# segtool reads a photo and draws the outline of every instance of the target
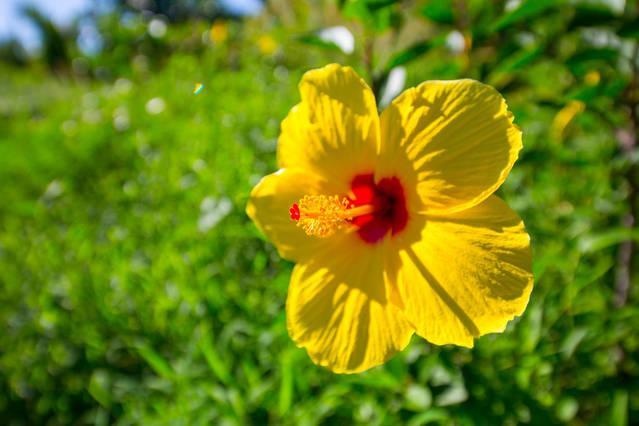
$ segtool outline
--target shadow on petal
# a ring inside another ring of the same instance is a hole
[[[459,319],[471,335],[476,336],[480,336],[480,331],[475,323],[465,311],[436,279],[428,270],[411,247],[406,250],[409,257],[414,263],[426,282],[441,299],[446,305]]]

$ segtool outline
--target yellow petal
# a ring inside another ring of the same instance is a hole
[[[523,313],[528,301],[532,286],[530,239],[520,218],[498,197],[492,196],[480,204],[465,211],[443,218],[423,216],[414,220],[407,231],[421,234],[421,239],[414,243],[395,247],[398,254],[388,259],[387,267],[391,278],[395,277],[404,306],[404,312],[416,329],[417,334],[436,344],[453,344],[472,347],[474,338],[489,333],[503,331],[508,321]]]
[[[328,247],[311,261],[297,264],[293,270],[287,302],[287,321],[289,333],[298,346],[305,348],[313,361],[337,373],[354,373],[363,371],[383,363],[409,343],[413,330],[396,304],[390,302],[390,289],[385,287],[381,245],[373,246],[362,244],[344,244],[340,242],[332,247]]]
[[[278,163],[281,168],[295,167],[304,168],[342,183],[345,192],[354,175],[373,172],[379,137],[379,121],[374,96],[371,90],[352,68],[333,64],[305,73],[299,86],[302,102],[293,108],[282,124],[281,134],[278,143]]]
[[[261,231],[273,242],[282,258],[297,260],[310,256],[331,238],[321,239],[307,236],[301,228],[291,219],[288,211],[292,204],[298,202],[305,194],[333,194],[334,188],[328,183],[315,175],[299,169],[281,169],[281,170],[265,177],[252,190],[246,209],[247,214]]]
[[[502,96],[491,87],[472,80],[430,81],[403,92],[381,115],[381,137],[380,162],[377,172],[378,177],[394,175],[401,176],[413,190],[415,199],[421,201],[420,205],[412,205],[411,209],[428,212],[449,212],[460,211],[479,203],[492,194],[504,181],[517,158],[521,145],[521,132],[512,122],[513,118]]]

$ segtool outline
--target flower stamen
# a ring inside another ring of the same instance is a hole
[[[357,217],[374,213],[375,210],[373,205],[363,205],[355,207],[348,198],[335,195],[305,195],[298,203],[294,203],[288,211],[292,220],[297,221],[297,226],[301,227],[307,235],[323,238],[333,235],[337,230],[341,229],[350,224],[351,220]]]

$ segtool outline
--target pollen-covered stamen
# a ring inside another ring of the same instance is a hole
[[[297,226],[301,227],[308,235],[320,237],[327,237],[349,224],[351,220],[359,216],[370,214],[375,211],[373,205],[365,205],[353,207],[351,202],[347,198],[334,195],[330,196],[322,195],[306,195],[297,203],[293,204],[289,210],[291,219],[297,221]]]

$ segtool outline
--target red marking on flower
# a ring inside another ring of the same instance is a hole
[[[289,210],[290,218],[295,221],[299,221],[300,217],[300,211],[299,207],[297,203],[294,203]]]
[[[408,212],[406,206],[406,201],[403,188],[400,181],[397,177],[384,178],[375,183],[373,174],[363,174],[354,177],[351,183],[352,198],[350,198],[351,208],[369,204],[374,206],[374,212],[353,218],[352,223],[359,227],[358,234],[366,243],[374,244],[382,240],[390,230],[393,236],[402,231],[406,226],[408,219]]]

